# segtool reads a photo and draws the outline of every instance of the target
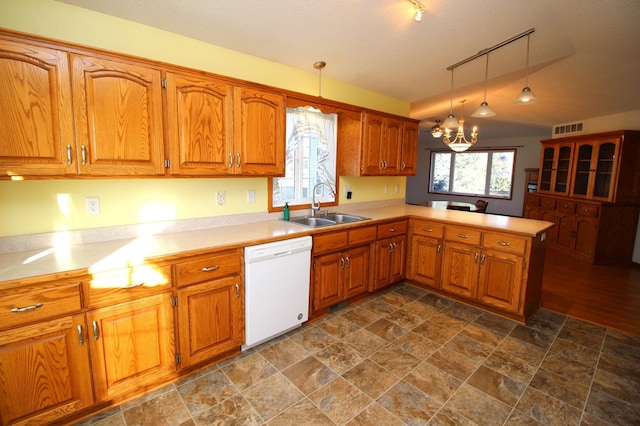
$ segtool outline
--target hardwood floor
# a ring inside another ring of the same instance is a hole
[[[543,281],[542,306],[547,309],[590,322],[640,336],[640,265],[623,266],[591,265],[571,259],[548,248],[547,253]]]

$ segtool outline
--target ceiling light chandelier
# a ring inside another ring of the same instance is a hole
[[[426,10],[426,9],[419,0],[408,0],[413,6],[414,7],[415,17],[414,16],[415,21],[420,22],[422,21],[423,14]]]
[[[484,99],[480,106],[472,115],[472,117],[492,117],[496,115],[496,114],[489,106],[486,100],[487,89],[488,79],[488,71],[489,55],[487,52],[486,57],[485,82],[484,83]]]
[[[474,126],[472,131],[470,135],[472,141],[467,141],[464,134],[464,104],[465,100],[460,101],[461,105],[461,113],[460,117],[458,130],[454,140],[451,140],[451,134],[449,129],[445,127],[445,135],[443,141],[451,149],[456,152],[462,152],[468,149],[477,142],[477,127]]]
[[[443,129],[440,126],[440,120],[438,119],[436,119],[436,123],[431,129],[431,133],[434,138],[440,138],[444,133]]]
[[[528,33],[527,38],[526,63],[525,74],[525,86],[522,91],[514,101],[514,104],[529,104],[533,103],[537,101],[537,99],[532,92],[528,84],[529,59],[530,36]]]

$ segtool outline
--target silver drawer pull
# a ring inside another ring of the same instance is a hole
[[[585,208],[584,207],[583,212],[587,213],[591,211],[589,210],[591,209]]]
[[[396,228],[390,228],[390,232],[395,232],[396,230]]]
[[[83,329],[82,325],[78,325],[77,328],[78,339],[78,343],[81,347],[84,344]]]
[[[511,245],[510,244],[509,242],[501,241],[497,241],[497,244],[503,246],[507,247]]]
[[[146,283],[143,282],[139,282],[141,283],[137,283],[126,285],[124,285],[119,288],[123,289],[131,289],[142,286]]]
[[[229,155],[229,163],[228,167],[231,168],[233,165],[233,155],[231,152]]]
[[[459,238],[466,239],[470,237],[468,235],[460,234],[455,235]]]
[[[99,337],[100,334],[97,321],[93,320],[95,321],[92,321],[93,336],[93,340],[96,341],[100,338]]]
[[[70,165],[72,164],[72,149],[70,144],[67,144],[66,155],[67,153],[67,164]]]
[[[422,228],[423,231],[428,232],[433,232],[433,229],[429,228]]]
[[[219,265],[213,265],[215,266],[208,267],[204,267],[200,270],[203,272],[208,272],[215,271],[219,269]]]
[[[37,303],[34,305],[18,308],[16,307],[11,309],[11,312],[13,312],[17,313],[29,311],[37,309],[43,306],[43,303]]]

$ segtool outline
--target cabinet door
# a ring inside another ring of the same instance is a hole
[[[418,142],[419,124],[411,121],[405,121],[401,148],[400,175],[416,175]]]
[[[174,326],[172,306],[170,293],[165,293],[87,312],[90,339],[92,368],[94,377],[94,386],[97,402],[122,394],[135,392],[150,384],[157,383],[169,374],[175,371],[174,340]]]
[[[74,98],[74,113],[79,169],[80,173],[95,175],[162,175],[164,171],[164,158],[162,116],[161,75],[159,70],[92,57],[72,55],[73,62],[72,87]]]
[[[392,118],[386,118],[384,121],[384,136],[381,148],[383,164],[383,174],[398,175],[401,170],[401,152],[403,133],[403,120]]]
[[[282,176],[286,173],[284,161],[286,147],[285,140],[285,105],[284,96],[276,93],[241,87],[234,87],[234,125],[235,173],[246,175],[261,175]]]
[[[544,145],[542,152],[540,171],[540,182],[538,191],[548,193],[553,193],[559,195],[567,195],[570,189],[569,184],[569,180],[571,175],[573,158],[573,143],[553,143]]]
[[[242,320],[244,311],[244,297],[239,275],[181,288],[178,293],[179,346],[182,366],[185,367],[237,348],[244,343],[244,325]]]
[[[442,260],[441,251],[442,253],[442,240],[440,239],[421,236],[415,236],[411,238],[411,246],[409,249],[409,257],[408,278],[422,284],[436,288],[440,288],[440,276]]]
[[[71,157],[74,146],[71,93],[68,58],[65,52],[0,39],[0,78],[2,89],[0,100],[0,169],[0,175],[9,176],[32,175],[59,175],[76,173],[76,165]]]
[[[392,244],[392,248],[390,256],[390,283],[394,283],[402,280],[405,276],[406,241],[406,236],[401,236],[393,239]]]
[[[314,284],[312,307],[314,309],[320,309],[328,307],[340,302],[344,299],[343,272],[345,265],[345,260],[342,252],[338,252],[314,257],[313,286]]]
[[[370,248],[369,245],[351,249],[345,253],[345,265],[343,277],[344,284],[345,298],[346,299],[359,295],[367,291],[369,286],[370,268]]]
[[[558,213],[556,223],[556,230],[554,233],[555,237],[555,241],[558,245],[569,248],[573,248],[575,244],[575,224],[576,222],[575,215],[568,213]]]
[[[233,117],[233,89],[231,85],[210,78],[170,73],[166,74],[167,86],[167,115],[170,155],[170,169],[172,174],[183,175],[226,175],[234,170],[233,133],[232,129]]]
[[[17,423],[26,424],[49,424],[62,417],[92,405],[93,401],[88,345],[85,327],[84,315],[76,315],[38,323],[31,326],[13,329],[0,333],[0,423],[4,425]]]
[[[593,199],[604,201],[612,201],[615,197],[614,186],[616,182],[618,166],[620,139],[614,139],[612,140],[601,140],[580,142],[576,144],[575,162],[576,164],[574,183],[572,189],[571,196],[580,198]]]
[[[446,242],[444,248],[442,276],[442,289],[454,293],[470,298],[476,298],[479,268],[479,248],[471,245],[450,242]]]
[[[553,242],[557,241],[558,232],[557,219],[557,213],[555,209],[551,210],[546,209],[542,208],[540,215],[540,220],[552,222],[556,225],[548,230],[547,234],[549,241]]]
[[[503,252],[491,250],[486,250],[482,252],[480,264],[481,264],[477,296],[477,300],[488,305],[512,312],[518,313],[523,273],[523,257],[512,253]]]
[[[363,165],[362,168],[362,175],[380,175],[383,167],[383,154],[381,150],[384,143],[384,117],[373,114],[366,113],[364,117],[364,123],[363,127],[364,131],[363,137],[362,156]]]
[[[590,260],[592,260],[595,255],[595,251],[597,243],[598,231],[598,219],[577,216],[575,227],[575,252]]]
[[[374,268],[375,272],[371,290],[377,290],[388,286],[391,282],[391,255],[393,248],[393,238],[385,238],[387,239],[382,239],[375,242],[375,266]]]

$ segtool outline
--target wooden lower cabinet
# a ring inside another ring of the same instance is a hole
[[[174,319],[171,293],[167,292],[115,305],[88,311],[87,316],[88,329],[96,401],[101,401],[118,396],[134,393],[152,384],[156,384],[176,370],[176,363],[174,347]]]
[[[375,271],[375,276],[372,285],[372,290],[379,290],[399,281],[403,279],[405,275],[405,263],[406,241],[406,236],[402,236],[387,238],[380,240],[375,243],[375,260],[376,264]]]
[[[407,278],[425,286],[439,288],[441,284],[440,280],[442,259],[442,240],[437,238],[426,237],[418,235],[412,235],[408,257]]]
[[[178,302],[179,348],[180,361],[181,367],[186,367],[212,359],[220,354],[239,348],[244,342],[244,325],[243,321],[244,303],[244,295],[239,274],[231,277],[226,277],[179,289],[177,293]]]
[[[313,271],[314,285],[312,310],[319,310],[336,304],[344,300],[358,296],[366,292],[368,288],[370,273],[370,245],[365,245],[338,252],[321,255],[314,258]]]
[[[468,298],[475,298],[477,290],[479,275],[479,248],[475,246],[450,242],[446,242],[444,249],[442,275],[442,289]]]
[[[511,312],[518,312],[520,308],[520,291],[523,285],[523,280],[524,260],[522,256],[510,253],[491,250],[486,250],[481,253],[479,281],[476,298],[481,303],[495,307],[499,309]]]
[[[7,330],[0,332],[0,425],[19,424],[48,424],[73,413],[91,406],[93,402],[91,371],[89,364],[89,353],[84,313],[40,322],[32,325]]]

